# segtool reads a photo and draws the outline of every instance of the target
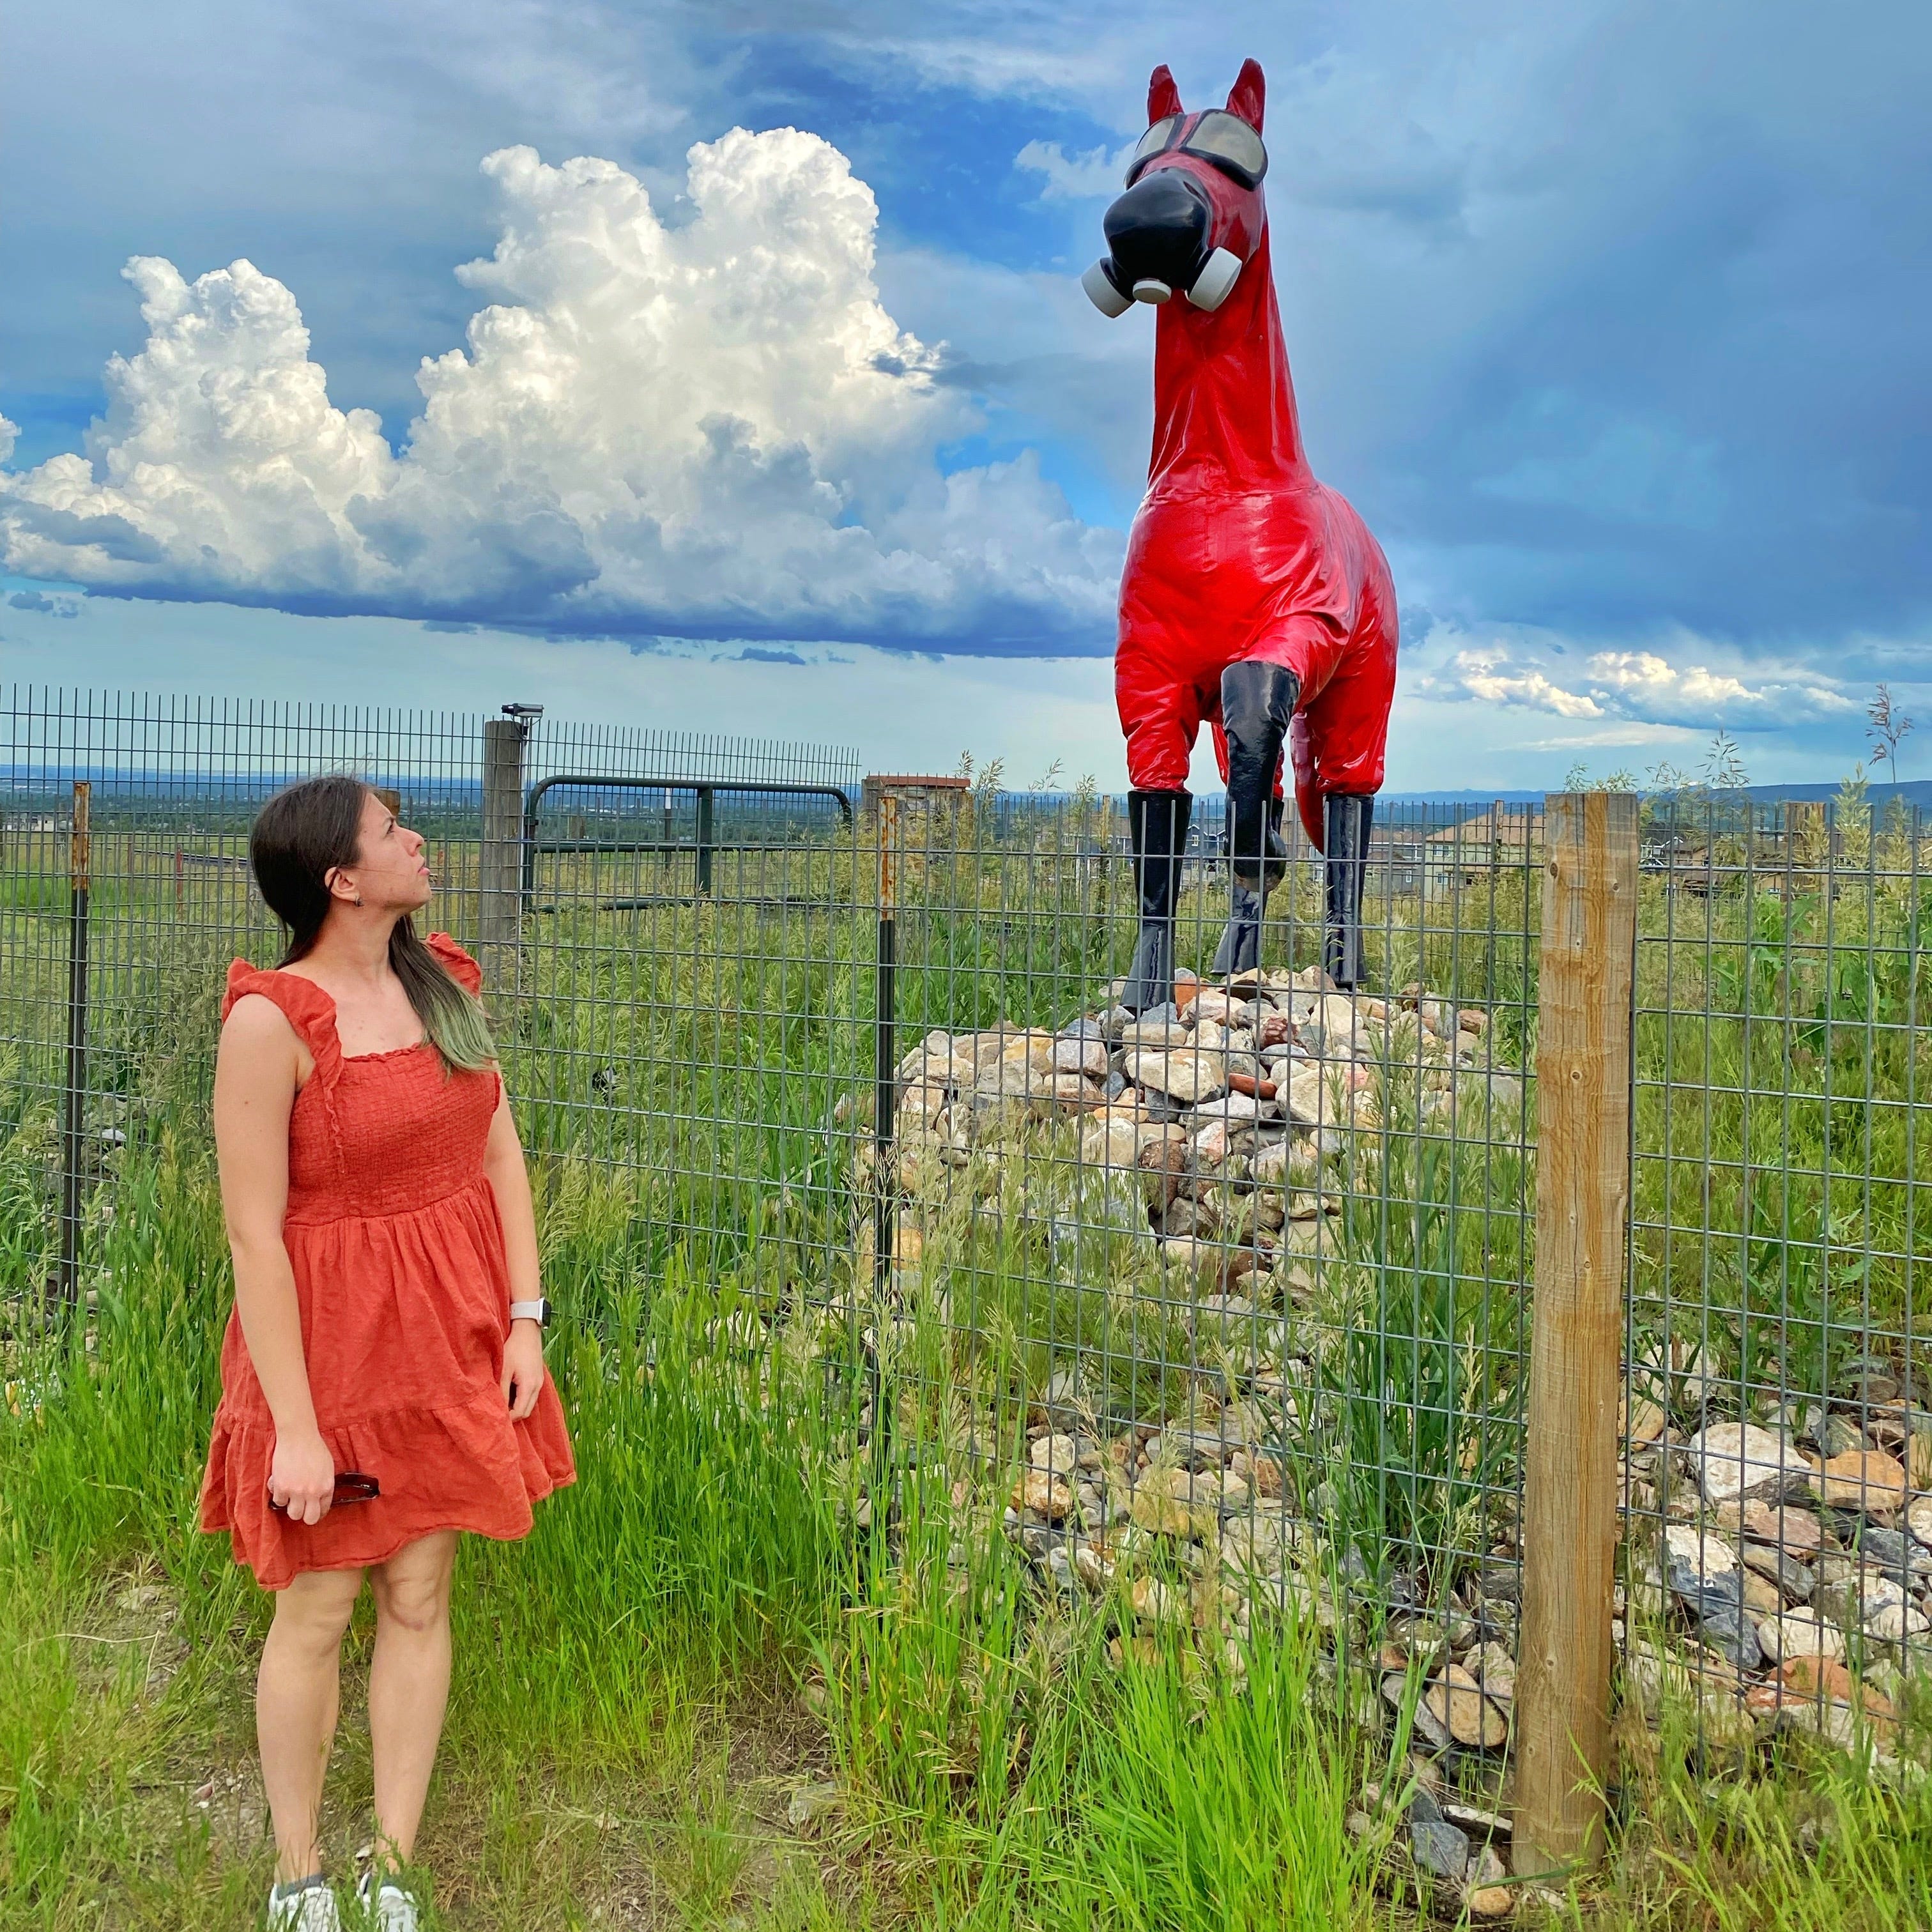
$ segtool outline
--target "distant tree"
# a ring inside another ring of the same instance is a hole
[[[1886,682],[1876,685],[1875,695],[1868,709],[1868,735],[1875,743],[1874,761],[1886,760],[1893,784],[1898,783],[1897,758],[1899,743],[1914,728],[1912,719],[1898,709]]]

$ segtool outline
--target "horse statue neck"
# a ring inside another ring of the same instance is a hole
[[[1154,430],[1148,494],[1265,490],[1305,485],[1308,475],[1271,269],[1270,240],[1267,230],[1221,308],[1208,314],[1178,296],[1161,306],[1156,321]]]

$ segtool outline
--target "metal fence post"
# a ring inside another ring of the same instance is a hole
[[[478,933],[486,987],[506,992],[515,988],[522,914],[524,761],[526,728],[519,718],[486,720],[483,726],[482,839],[479,857]]]
[[[712,868],[715,837],[715,794],[712,786],[700,784],[697,789],[695,840],[696,849],[696,892],[700,897],[708,897],[712,890]]]
[[[1546,800],[1537,1062],[1538,1167],[1532,1364],[1526,1420],[1521,1655],[1519,1662],[1515,1864],[1519,1876],[1534,1876],[1595,1860],[1603,1850],[1604,1780],[1609,1763],[1612,1594],[1618,1486],[1618,1412],[1626,1222],[1630,1194],[1630,1122],[1638,848],[1638,801],[1630,794],[1554,794]]]
[[[88,907],[91,880],[90,782],[74,782],[70,850],[70,944],[66,1074],[62,1111],[62,1181],[58,1295],[64,1312],[74,1310],[79,1305],[79,1240],[82,1206],[82,1169],[87,1072],[87,1027],[88,994]]]
[[[874,1486],[873,1524],[882,1528],[890,1502],[880,1492],[890,1473],[891,1417],[881,1358],[897,1236],[898,1181],[893,1154],[896,1101],[896,914],[898,799],[888,793],[880,799],[877,820],[878,910],[875,957],[875,1049],[873,1152],[874,1336],[869,1364],[869,1444]]]

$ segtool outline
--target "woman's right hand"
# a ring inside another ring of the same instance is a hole
[[[287,1437],[277,1433],[268,1480],[271,1502],[285,1509],[290,1521],[312,1525],[319,1522],[332,1504],[335,1471],[331,1453],[318,1431]]]

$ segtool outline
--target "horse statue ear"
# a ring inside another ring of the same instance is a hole
[[[1264,80],[1262,69],[1255,58],[1245,59],[1226,101],[1227,110],[1248,123],[1258,134],[1262,130],[1264,99]]]
[[[1148,110],[1148,124],[1150,127],[1166,117],[1184,112],[1176,83],[1168,66],[1163,64],[1154,69],[1149,82]]]

